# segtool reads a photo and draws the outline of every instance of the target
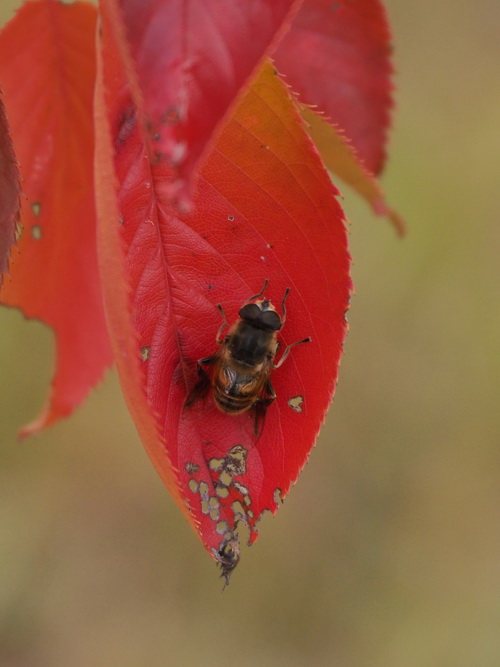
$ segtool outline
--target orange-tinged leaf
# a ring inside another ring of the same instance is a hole
[[[123,354],[118,367],[129,406],[138,398],[142,408],[132,412],[150,456],[165,480],[163,465],[168,465],[207,550],[222,564],[227,577],[239,558],[238,521],[249,526],[251,543],[257,536],[256,523],[265,509],[274,512],[302,468],[313,445],[334,391],[345,331],[350,284],[346,232],[335,189],[310,140],[288,92],[271,65],[266,65],[238,106],[200,172],[198,191],[190,214],[173,209],[164,195],[163,184],[176,177],[169,165],[147,151],[148,142],[138,116],[113,30],[103,15],[103,90],[114,153],[117,211],[99,206],[99,225],[111,225],[114,231],[100,232],[102,273],[110,316],[111,330],[117,355]],[[278,398],[269,409],[263,431],[256,438],[252,415],[231,416],[218,411],[210,397],[187,408],[184,403],[196,380],[196,360],[213,354],[221,317],[215,305],[221,303],[231,323],[245,300],[260,290],[265,279],[269,280],[269,294],[278,307],[286,288],[291,287],[286,325],[279,336],[282,347],[310,335],[314,342],[298,346],[272,378]],[[128,316],[114,298],[119,272],[125,273],[130,293]],[[106,269],[120,238],[125,252],[117,274]],[[137,393],[136,369],[140,358],[148,411]],[[150,419],[156,421],[156,439]]]
[[[38,318],[53,328],[56,338],[56,368],[49,400],[39,417],[22,431],[23,435],[35,432],[72,412],[99,380],[112,358],[105,322],[97,267],[93,189],[93,139],[92,107],[95,72],[95,43],[96,11],[94,7],[81,1],[67,6],[53,0],[26,3],[0,34],[0,81],[3,88],[15,146],[20,163],[26,200],[23,204],[22,219],[23,233],[9,268],[11,279],[5,283],[0,296],[3,304],[20,308],[28,317]]]
[[[359,160],[354,149],[343,135],[341,131],[310,108],[299,104],[301,114],[306,122],[310,136],[318,149],[327,168],[351,187],[367,201],[377,215],[388,217],[399,235],[404,235],[405,227],[402,217],[393,209],[386,204],[384,194],[380,185],[375,176],[369,172]]]
[[[116,16],[114,6],[118,1],[122,9],[130,51],[136,70],[153,151],[165,157],[175,174],[169,185],[167,195],[187,205],[190,196],[194,169],[210,147],[210,139],[243,86],[268,51],[278,42],[302,0],[180,0],[165,2],[161,0],[101,0],[102,13],[109,12]],[[135,86],[131,86],[135,97]]]
[[[15,244],[16,226],[19,220],[20,210],[20,178],[18,166],[11,140],[7,116],[3,99],[0,98],[0,288],[3,282],[4,274],[7,269],[11,248]]]

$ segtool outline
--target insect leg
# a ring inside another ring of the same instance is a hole
[[[199,398],[205,398],[211,383],[210,377],[203,367],[203,365],[210,365],[214,364],[217,358],[216,355],[200,359],[197,363],[197,371],[198,379],[188,396],[184,405],[188,407],[194,403]]]
[[[254,415],[254,430],[255,436],[258,436],[262,429],[267,409],[273,402],[276,398],[276,394],[272,385],[268,377],[264,386],[263,396],[253,405]]]
[[[217,308],[221,314],[223,321],[217,333],[216,337],[216,341],[219,345],[223,342],[224,338],[221,338],[222,332],[224,328],[228,326],[227,319],[225,313],[221,304],[217,304]]]
[[[307,338],[295,342],[287,346],[283,354],[277,364],[274,365],[274,369],[276,369],[280,367],[286,359],[289,354],[290,350],[295,346],[304,343],[311,342],[312,338],[311,337],[307,337]]]

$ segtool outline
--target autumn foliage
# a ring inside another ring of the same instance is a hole
[[[0,109],[0,243],[1,301],[49,324],[57,340],[56,365],[49,398],[40,415],[21,434],[34,433],[73,412],[111,364],[116,363],[124,395],[142,441],[156,469],[211,555],[222,565],[226,580],[239,559],[238,523],[248,526],[250,544],[257,536],[256,525],[264,510],[274,512],[305,464],[333,396],[347,326],[345,318],[351,288],[345,219],[327,169],[356,189],[379,214],[387,215],[401,231],[400,218],[387,207],[375,176],[383,167],[391,101],[390,34],[380,0],[179,0],[100,0],[98,8],[82,1],[67,5],[54,0],[33,0],[25,3],[0,34],[0,83],[4,99]],[[253,410],[234,416],[218,410],[210,393],[186,407],[186,399],[198,379],[197,360],[215,354],[221,319],[218,303],[231,326],[244,302],[260,292],[267,279],[266,294],[278,310],[288,287],[286,322],[278,335],[280,349],[309,336],[312,342],[295,347],[281,367],[271,373],[276,397],[257,431]]]

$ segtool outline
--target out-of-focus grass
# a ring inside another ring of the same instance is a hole
[[[393,21],[398,75],[397,109],[390,161],[383,181],[391,201],[406,217],[410,233],[402,242],[347,192],[345,204],[352,223],[351,239],[356,289],[349,318],[351,324],[337,397],[312,459],[276,518],[264,520],[256,547],[246,551],[229,587],[222,596],[215,568],[161,486],[139,444],[112,373],[72,419],[27,442],[15,443],[16,427],[30,420],[41,406],[50,377],[53,346],[49,331],[9,310],[0,311],[1,416],[0,421],[0,665],[56,667],[231,664],[427,667],[496,667],[500,662],[499,412],[500,334],[499,284],[500,208],[498,177],[500,89],[498,83],[500,5],[495,0],[403,3],[392,0],[386,3]]]

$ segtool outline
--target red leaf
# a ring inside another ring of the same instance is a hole
[[[7,270],[11,247],[15,244],[16,226],[19,220],[20,210],[20,178],[18,166],[11,140],[9,126],[3,101],[0,97],[0,200],[1,204],[0,213],[0,288],[3,282],[3,275]]]
[[[384,8],[380,0],[305,0],[289,31],[281,42],[275,55],[277,68],[287,77],[287,81],[295,92],[299,93],[301,102],[315,106],[344,131],[368,169],[375,174],[380,172],[384,164],[386,136],[390,122],[391,96],[391,38]]]
[[[174,2],[159,0],[120,0],[131,50],[142,92],[150,137],[154,150],[165,157],[175,171],[174,182],[170,181],[168,195],[185,203],[190,199],[188,191],[194,168],[205,153],[212,134],[234,101],[239,91],[274,43],[279,39],[291,20],[291,9],[297,9],[302,0],[178,0]],[[112,10],[112,2],[100,0],[104,11]]]
[[[238,519],[250,526],[250,543],[256,538],[256,523],[264,509],[276,511],[278,496],[285,496],[307,459],[333,394],[346,327],[344,315],[347,308],[350,286],[346,233],[335,190],[309,140],[288,93],[271,66],[266,66],[223,130],[200,175],[199,189],[192,212],[182,215],[170,207],[163,194],[162,184],[174,176],[164,161],[151,159],[119,58],[119,48],[107,19],[103,14],[103,82],[118,183],[117,206],[107,201],[104,186],[98,194],[102,268],[114,348],[123,355],[118,367],[129,406],[138,400],[142,409],[132,412],[151,458],[164,478],[167,459],[208,551],[224,565],[226,577],[238,560],[239,542],[235,530]],[[221,320],[215,304],[222,303],[229,320],[233,322],[243,302],[261,289],[264,279],[270,280],[268,293],[278,306],[287,287],[292,289],[288,303],[288,320],[279,341],[283,346],[310,335],[314,342],[297,347],[273,377],[278,398],[269,411],[262,435],[254,437],[252,416],[233,417],[217,411],[211,398],[187,408],[183,405],[196,379],[196,360],[216,351],[214,339]],[[122,221],[119,232],[126,252],[116,273],[104,269],[116,254],[118,214]],[[128,275],[130,316],[123,315],[120,304],[127,304],[125,291],[116,296],[122,273]],[[138,357],[142,357],[143,386],[150,411],[144,410],[144,394],[138,394],[135,380]],[[157,437],[152,436],[151,415],[156,421]],[[110,141],[104,128],[99,141]],[[162,463],[160,455],[162,445],[167,450]],[[109,145],[103,152],[111,159]],[[106,125],[100,117],[98,127]]]
[[[12,260],[10,268],[11,282],[5,284],[1,294],[2,303],[21,308],[26,316],[41,319],[55,330],[57,342],[56,369],[49,401],[37,420],[23,430],[23,435],[37,431],[73,411],[102,376],[104,368],[112,362],[97,272],[93,186],[93,128],[91,115],[95,74],[95,43],[96,9],[86,3],[64,5],[54,0],[26,3],[0,34],[0,80],[4,91],[14,140],[24,179],[24,189],[27,199],[22,212],[23,235],[19,243],[19,255]]]

